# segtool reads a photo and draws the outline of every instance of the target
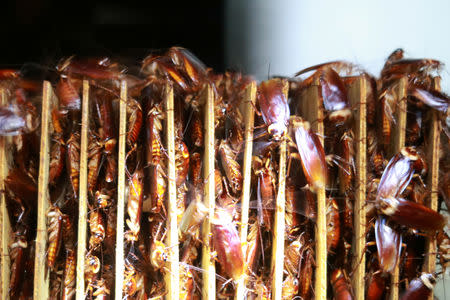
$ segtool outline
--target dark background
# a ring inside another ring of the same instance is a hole
[[[53,67],[61,58],[75,54],[81,56],[117,56],[130,58],[130,63],[138,63],[153,50],[163,50],[172,46],[182,46],[189,49],[207,65],[219,71],[224,70],[224,30],[223,1],[211,1],[206,4],[192,1],[177,2],[173,1],[147,1],[135,0],[109,1],[20,0],[8,2],[2,11],[0,31],[0,67],[20,67],[24,64],[36,63],[46,67]]]

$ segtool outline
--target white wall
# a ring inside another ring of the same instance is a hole
[[[408,57],[427,57],[442,60],[450,69],[450,1],[421,1],[417,0],[407,1],[374,1],[340,0],[306,1],[284,0],[275,1],[261,0],[229,0],[226,6],[226,66],[236,67],[261,79],[267,78],[270,67],[270,75],[291,75],[302,68],[330,60],[343,59],[360,64],[373,74],[378,75],[386,57],[395,49],[401,47],[405,50]],[[448,71],[444,69],[442,86],[445,91],[450,92],[450,79]]]

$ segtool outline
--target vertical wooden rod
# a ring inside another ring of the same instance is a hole
[[[125,172],[126,140],[126,136],[127,130],[126,126],[127,116],[127,82],[122,80],[121,87],[119,105],[119,133],[118,156],[118,185],[117,216],[116,239],[115,277],[115,300],[123,300],[123,292],[122,292],[124,277],[124,239],[125,189]]]
[[[89,82],[84,79],[83,84],[81,131],[80,155],[79,196],[79,212],[78,223],[77,254],[76,277],[76,300],[85,300],[85,283],[84,279],[85,261],[86,247],[87,225],[87,207],[88,201],[87,184],[88,166],[87,168],[88,160],[88,145],[89,141],[88,137],[89,125]]]
[[[34,269],[34,289],[33,291],[34,299],[47,299],[49,292],[49,272],[43,272],[46,268],[47,221],[47,211],[50,204],[49,193],[48,189],[49,173],[50,129],[50,114],[53,91],[50,82],[44,80],[43,87],[42,102],[41,125],[40,150],[39,170],[38,181],[38,193],[37,230]]]

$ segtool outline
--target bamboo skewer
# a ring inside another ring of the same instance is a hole
[[[10,271],[10,265],[9,246],[11,235],[11,229],[10,222],[6,206],[6,200],[5,193],[0,193],[0,224],[1,228],[0,237],[0,275],[0,299],[7,299],[9,293]],[[4,181],[8,174],[8,163],[6,154],[8,141],[8,137],[0,137],[0,191],[5,189]],[[1,105],[7,105],[7,97],[5,89],[0,89],[0,97]]]
[[[316,196],[317,200],[317,217],[315,235],[316,243],[315,252],[316,256],[315,285],[314,289],[316,299],[326,299],[327,291],[327,243],[326,200],[325,188],[317,190]],[[313,84],[304,91],[300,96],[299,102],[303,116],[311,125],[311,129],[317,134],[323,146],[324,128],[323,122],[324,116],[321,102],[322,102],[319,92],[319,83],[317,79]]]
[[[177,197],[176,176],[175,155],[174,110],[174,97],[172,85],[167,84],[165,88],[166,121],[166,143],[168,159],[168,211],[167,209],[168,215],[167,221],[168,233],[166,239],[166,246],[169,250],[168,255],[169,272],[165,272],[165,280],[167,291],[167,297],[170,299],[179,299],[180,290],[179,281],[179,255],[178,240],[177,217]]]
[[[115,300],[123,300],[123,295],[122,288],[123,290],[124,272],[125,269],[124,264],[124,231],[125,197],[125,178],[126,136],[127,130],[126,126],[127,116],[127,82],[122,80],[121,87],[119,105],[120,116],[119,117],[119,132],[118,155],[118,178],[117,213],[116,236],[116,246],[115,269]]]
[[[214,178],[215,160],[215,144],[214,121],[214,94],[211,86],[207,85],[203,92],[202,97],[206,97],[205,101],[201,101],[201,103],[206,103],[205,110],[205,141],[204,164],[204,168],[203,172],[205,181],[204,188],[204,203],[208,210],[207,216],[203,224],[202,233],[202,237],[204,242],[202,250],[202,269],[204,270],[203,277],[202,299],[207,300],[216,299],[215,264],[214,260],[211,256],[212,251],[211,238],[211,221],[214,217],[215,205],[215,182]]]
[[[50,203],[48,187],[49,175],[49,169],[50,133],[50,113],[52,101],[54,96],[52,87],[49,81],[44,81],[43,86],[42,103],[41,126],[40,151],[38,186],[38,208],[36,246],[34,269],[34,289],[33,291],[34,299],[47,299],[49,292],[49,272],[43,272],[46,268],[47,221],[47,213]]]
[[[243,168],[242,172],[243,176],[243,182],[241,200],[241,213],[240,236],[241,244],[245,245],[247,241],[249,205],[250,200],[251,168],[253,144],[254,109],[256,94],[256,82],[252,81],[247,87],[245,93],[245,97],[243,103],[244,108],[243,115],[246,116],[245,121],[245,131]],[[242,276],[237,284],[236,299],[245,299],[246,281],[247,283],[246,276]],[[243,252],[246,253],[245,248]]]
[[[355,235],[354,244],[355,254],[353,264],[355,271],[352,279],[355,295],[355,299],[361,300],[365,299],[365,265],[366,231],[366,211],[365,207],[366,191],[366,115],[367,79],[360,77],[350,86],[349,93],[350,106],[354,108],[354,114],[353,129],[355,134],[354,139],[356,143],[355,152],[355,157],[356,169],[355,180],[356,184],[355,189],[354,224]]]
[[[85,283],[84,279],[85,261],[86,247],[87,225],[87,207],[88,201],[87,197],[88,195],[87,191],[88,159],[88,150],[89,112],[89,82],[84,79],[83,84],[82,109],[80,155],[79,195],[79,210],[78,223],[77,254],[76,277],[76,299],[79,300],[85,299]]]
[[[426,151],[427,155],[427,163],[429,167],[429,172],[427,178],[427,186],[429,186],[431,190],[429,201],[426,205],[437,212],[438,206],[439,167],[440,135],[440,120],[438,111],[431,110],[428,114],[431,114],[431,127],[429,131],[428,143]],[[425,258],[425,262],[423,268],[424,272],[431,273],[435,272],[436,262],[436,252],[437,254],[436,240],[435,236],[427,239],[426,249],[426,253],[428,253]],[[440,77],[435,77],[433,83],[436,90],[440,91]],[[429,299],[433,299],[433,292],[432,290]]]
[[[396,126],[392,126],[391,141],[391,148],[388,154],[389,159],[398,153],[405,145],[406,118],[407,106],[407,95],[406,91],[407,85],[407,81],[406,77],[402,77],[398,82],[395,93],[397,95],[397,99],[396,103],[397,105],[395,114]],[[399,265],[397,264],[391,276],[391,282],[389,300],[398,300],[399,296],[398,286],[399,280]]]
[[[287,138],[283,138],[279,147],[280,159],[279,158],[278,181],[278,188],[277,192],[273,232],[274,230],[274,238],[272,250],[271,272],[272,278],[272,299],[277,300],[282,299],[283,274],[284,266],[284,251],[285,219],[285,208],[286,172]],[[287,82],[283,88],[283,92],[287,100],[288,98],[288,91],[289,87]]]

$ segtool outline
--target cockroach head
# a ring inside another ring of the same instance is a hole
[[[436,280],[434,276],[432,274],[428,273],[422,273],[420,277],[421,281],[423,282],[425,286],[431,290],[433,290],[434,285],[436,284]]]
[[[287,130],[287,126],[281,122],[275,122],[277,123],[273,123],[268,126],[268,133],[272,136],[274,140],[279,141],[285,134]]]

